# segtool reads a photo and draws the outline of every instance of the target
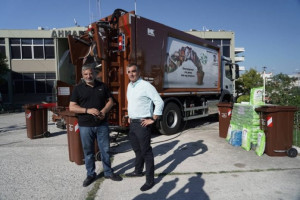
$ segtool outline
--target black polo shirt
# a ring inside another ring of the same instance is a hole
[[[95,109],[101,110],[105,107],[106,103],[110,97],[112,97],[110,92],[108,88],[104,83],[97,80],[95,80],[94,85],[94,87],[88,86],[84,81],[75,86],[72,93],[70,101],[75,102],[81,107],[86,108],[97,108]],[[104,120],[100,120],[96,117],[90,114],[85,114],[81,113],[83,114],[78,114],[78,120],[79,126],[89,126],[87,127],[97,126],[101,125],[104,121],[108,121],[106,116]]]

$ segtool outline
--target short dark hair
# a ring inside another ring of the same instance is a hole
[[[92,65],[86,64],[87,65],[83,65],[81,70],[83,73],[83,71],[91,69],[93,71],[94,71],[94,67]]]
[[[135,63],[130,63],[127,67],[127,69],[133,66],[136,66],[137,71],[141,71],[140,70],[139,66]]]

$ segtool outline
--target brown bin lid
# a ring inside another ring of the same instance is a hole
[[[219,107],[231,107],[232,108],[233,107],[233,103],[229,102],[221,102],[216,105]]]
[[[283,106],[270,105],[266,106],[262,106],[255,109],[255,111],[260,112],[294,112],[298,110],[298,108],[294,106]]]
[[[25,104],[23,107],[24,109],[35,110],[37,109],[37,104]]]

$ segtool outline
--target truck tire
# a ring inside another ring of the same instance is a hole
[[[163,112],[163,114],[160,123],[160,127],[159,132],[164,135],[170,135],[175,134],[179,130],[181,123],[182,118],[180,109],[177,104],[171,102],[167,104]]]

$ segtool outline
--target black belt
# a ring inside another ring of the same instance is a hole
[[[130,122],[133,123],[140,123],[145,119],[153,119],[149,117],[141,119],[130,119]]]

